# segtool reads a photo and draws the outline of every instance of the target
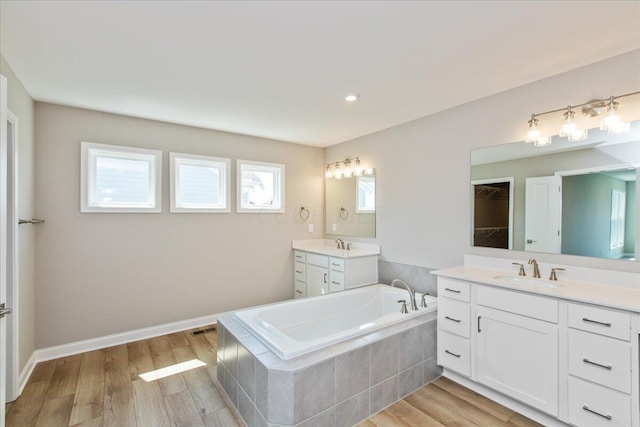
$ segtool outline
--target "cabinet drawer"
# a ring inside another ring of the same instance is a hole
[[[335,271],[331,271],[330,274],[329,292],[332,292],[343,291],[345,287],[344,286],[344,273]]]
[[[631,316],[627,313],[615,311],[609,309],[574,303],[568,303],[568,323],[570,327],[628,341],[630,340],[630,334]]]
[[[470,285],[469,283],[443,277],[438,277],[438,296],[456,299],[461,301],[470,302]]]
[[[569,354],[569,374],[627,393],[631,393],[631,349],[628,343],[594,334],[570,329],[568,342]]]
[[[295,280],[294,298],[301,298],[306,297],[306,283],[302,282]]]
[[[330,260],[330,268],[333,270],[340,271],[344,271],[345,264],[345,260],[344,259],[331,257]]]
[[[471,372],[470,347],[470,343],[467,339],[439,330],[437,337],[437,363],[442,366],[469,377]]]
[[[306,262],[306,252],[295,250],[294,251],[294,261],[301,262]]]
[[[306,258],[307,256],[307,263],[309,264],[316,265],[322,267],[328,268],[329,264],[329,257],[324,255],[320,255],[311,253],[307,253]]]
[[[477,303],[484,306],[498,309],[516,314],[546,321],[554,323],[558,323],[558,301],[554,299],[537,296],[525,293],[510,291],[498,288],[483,286],[477,286]]]
[[[443,330],[468,338],[470,338],[470,306],[466,303],[446,298],[440,298],[438,301],[438,327]]]
[[[569,422],[574,425],[596,427],[604,426],[609,427],[627,427],[631,426],[631,401],[630,397],[585,381],[570,376],[568,386]]]
[[[294,277],[296,281],[300,281],[305,282],[306,280],[306,265],[303,263],[299,262],[295,262],[294,265]]]

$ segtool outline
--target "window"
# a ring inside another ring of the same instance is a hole
[[[161,211],[161,173],[162,155],[161,151],[82,142],[81,147],[81,212],[152,212],[156,213]]]
[[[170,153],[170,195],[171,201],[170,212],[201,212],[206,213],[229,212],[230,159],[174,153]]]
[[[376,209],[375,204],[375,176],[358,176],[356,181],[357,200],[356,213],[374,213]]]
[[[611,206],[611,226],[610,249],[615,249],[624,246],[625,224],[626,193],[623,191],[612,189]]]
[[[284,212],[284,197],[285,165],[242,160],[237,160],[237,212]]]

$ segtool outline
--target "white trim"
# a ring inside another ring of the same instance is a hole
[[[557,171],[553,174],[556,176],[565,176],[584,175],[592,173],[601,173],[619,170],[636,169],[640,167],[640,163],[624,163],[622,164],[617,164],[604,166],[600,166],[578,169],[571,170]]]
[[[7,174],[7,85],[7,80],[4,75],[0,75],[0,302],[4,303],[6,295],[6,273],[8,256],[7,255],[7,197],[6,192],[2,188],[6,186]],[[6,362],[6,315],[0,322],[0,368],[4,369]],[[6,385],[4,379],[0,381],[0,426],[4,426],[5,420]]]
[[[12,342],[7,341],[11,354],[7,353],[7,364],[9,364],[6,397],[7,401],[14,401],[19,395],[19,311],[19,239],[18,222],[19,218],[18,205],[18,152],[19,122],[17,117],[11,110],[7,108],[7,122],[11,123],[12,134],[11,139],[7,141],[7,150],[11,152],[12,157],[7,159],[8,165],[11,161],[11,176],[7,175],[8,181],[13,187],[11,192],[12,198],[8,205],[12,212],[7,211],[7,220],[12,223],[11,230],[7,229],[7,236],[11,238],[12,248],[7,241],[7,255],[12,264],[11,269],[12,277],[7,282],[7,305],[13,309],[7,323],[13,328],[8,335]]]
[[[285,164],[280,164],[237,159],[236,164],[236,213],[285,213]],[[248,208],[242,206],[242,167],[243,165],[253,166],[266,169],[278,170],[276,182],[274,184],[274,194],[279,200],[279,206],[272,208]]]
[[[179,153],[169,152],[170,178],[170,213],[230,213],[230,209],[231,175],[230,171],[231,167],[231,160],[227,158]],[[176,207],[176,199],[179,177],[177,173],[176,166],[178,160],[193,160],[200,165],[208,163],[213,167],[217,167],[221,164],[224,165],[223,176],[221,177],[223,181],[220,186],[224,192],[225,206],[220,208],[208,207],[198,208],[200,207]]]
[[[162,187],[162,151],[158,150],[146,149],[125,146],[101,144],[81,141],[81,173],[80,182],[81,186],[80,209],[81,213],[161,213]],[[143,206],[128,207],[102,206],[94,206],[90,204],[91,197],[88,195],[92,189],[94,178],[91,173],[93,168],[90,164],[92,151],[101,151],[124,155],[129,154],[133,156],[143,157],[153,157],[151,164],[154,170],[152,171],[154,179],[149,184],[149,192],[152,193],[153,199],[149,207]]]
[[[35,368],[37,363],[36,360],[36,352],[34,351],[31,355],[24,367],[20,373],[19,378],[19,384],[18,393],[15,398],[19,397],[22,393]]]
[[[475,248],[474,233],[475,226],[474,222],[475,202],[475,190],[474,186],[480,184],[486,184],[510,182],[509,191],[509,210],[508,249],[513,250],[514,230],[514,197],[515,177],[512,176],[508,177],[495,178],[472,180],[471,183],[472,188],[471,195],[471,246]]]
[[[508,408],[545,426],[554,427],[567,427],[565,423],[556,418],[541,412],[538,410],[510,398],[496,391],[460,375],[445,368],[443,371],[443,376],[476,392]]]
[[[36,363],[96,350],[168,334],[205,326],[216,323],[218,318],[222,313],[210,315],[139,329],[70,343],[36,350],[35,355]]]

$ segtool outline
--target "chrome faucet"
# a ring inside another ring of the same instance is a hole
[[[337,249],[345,249],[345,245],[343,240],[341,239],[336,239],[335,241],[337,245]]]
[[[536,278],[541,278],[538,263],[534,258],[530,258],[528,262],[528,264],[533,265],[533,277]]]
[[[415,297],[415,292],[408,284],[403,281],[399,279],[395,279],[391,282],[390,286],[395,287],[395,284],[398,283],[402,284],[405,287],[409,294],[411,306],[411,310],[413,311],[417,311],[418,309]]]

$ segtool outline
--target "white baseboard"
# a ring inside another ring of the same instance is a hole
[[[34,359],[34,368],[36,363],[73,355],[109,347],[155,337],[181,331],[205,326],[217,323],[217,320],[221,313],[211,315],[144,328],[138,329],[131,331],[104,336],[36,350],[30,359]],[[32,367],[25,379],[27,380],[33,370]],[[21,386],[23,379],[21,374]]]
[[[445,368],[442,375],[504,406],[545,426],[552,427],[564,427],[568,426],[564,422],[529,406],[512,399],[509,397],[483,385],[475,382]]]
[[[32,374],[37,363],[36,360],[36,352],[34,351],[31,355],[24,367],[20,373],[19,377],[19,381],[18,396],[22,394],[23,390]]]

